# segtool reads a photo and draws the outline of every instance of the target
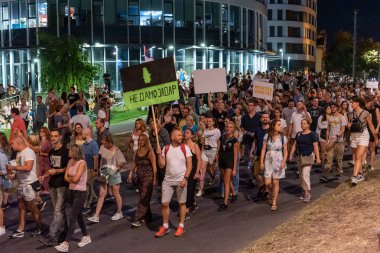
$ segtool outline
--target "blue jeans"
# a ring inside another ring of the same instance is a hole
[[[49,191],[51,198],[54,210],[54,217],[52,222],[51,223],[50,227],[49,236],[55,239],[60,239],[65,238],[65,234],[67,230],[68,226],[67,225],[67,220],[65,210],[65,205],[67,193],[67,189],[66,187],[62,187],[58,188],[49,187]]]

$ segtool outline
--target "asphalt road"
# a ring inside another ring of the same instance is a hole
[[[92,243],[81,249],[75,245],[82,236],[78,229],[70,246],[70,252],[156,252],[235,252],[243,249],[278,225],[286,221],[307,205],[298,199],[301,190],[295,171],[294,165],[289,165],[286,174],[286,178],[280,182],[279,208],[277,212],[270,211],[269,205],[265,202],[256,200],[257,190],[253,187],[249,177],[249,173],[246,167],[240,168],[240,189],[238,202],[230,205],[226,211],[222,212],[216,211],[221,200],[216,198],[217,193],[215,187],[207,189],[207,196],[197,198],[199,208],[185,224],[186,233],[180,239],[173,236],[175,229],[178,223],[176,202],[171,203],[171,222],[172,230],[170,234],[163,238],[158,239],[153,236],[155,232],[162,222],[158,194],[153,194],[152,203],[153,221],[146,226],[135,229],[130,228],[130,221],[138,201],[138,197],[131,185],[122,184],[122,190],[124,219],[117,221],[110,220],[116,208],[114,202],[106,203],[101,213],[99,224],[88,224],[88,232],[92,239]],[[7,231],[5,236],[0,237],[0,252],[55,252],[55,248],[48,248],[42,245],[37,238],[31,238],[30,234],[35,226],[32,216],[28,216],[25,237],[18,239],[6,239],[7,235],[17,228],[17,207],[14,203],[11,208],[5,210],[5,223]],[[312,201],[349,179],[352,168],[344,161],[346,171],[340,182],[331,181],[326,184],[319,184],[320,174],[313,168],[312,175]],[[46,209],[43,213],[43,224],[50,224],[52,217],[52,207],[49,199]],[[126,182],[126,177],[124,173],[122,182]],[[351,157],[346,155],[346,160]]]

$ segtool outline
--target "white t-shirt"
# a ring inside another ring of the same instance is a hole
[[[305,112],[300,113],[296,112],[294,112],[291,117],[290,123],[293,124],[292,133],[292,138],[295,138],[297,133],[301,131],[302,131],[301,125],[301,121],[304,119],[306,119],[306,115]],[[310,115],[307,111],[307,114],[310,118]]]
[[[83,128],[88,128],[91,124],[90,118],[86,115],[82,114],[78,114],[76,115],[70,119],[69,123],[74,125],[74,128],[76,123],[80,123],[81,124]]]
[[[33,164],[32,170],[28,171],[16,171],[16,178],[19,184],[25,185],[30,184],[38,180],[36,172],[36,157],[35,153],[31,148],[27,147],[22,151],[17,153],[16,160],[17,166],[24,166],[26,161],[34,161]]]
[[[175,147],[171,145],[170,145],[165,158],[165,151],[166,147],[165,146],[162,150],[162,155],[166,160],[166,167],[165,180],[170,181],[175,181],[177,182],[182,181],[186,173],[186,159],[181,149],[181,146]],[[192,157],[192,154],[190,149],[187,145],[183,145],[185,146],[186,153],[186,157]]]
[[[29,110],[28,106],[26,105],[21,108],[26,111],[24,112],[23,113],[20,109],[20,117],[25,120],[28,120]]]
[[[217,128],[211,130],[209,129],[205,129],[202,135],[202,136],[205,140],[205,145],[208,145],[212,147],[213,148],[217,148],[218,146],[218,140],[220,139],[221,133],[219,129]]]
[[[105,123],[104,127],[107,128],[109,128],[109,123],[110,122],[106,121],[106,112],[104,110],[100,109],[98,112],[97,118],[98,117],[100,119],[104,119]]]

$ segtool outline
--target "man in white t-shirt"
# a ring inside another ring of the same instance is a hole
[[[84,109],[82,105],[77,105],[77,115],[76,115],[70,119],[69,124],[70,131],[71,130],[73,130],[74,126],[78,123],[80,123],[83,127],[84,128],[88,128],[92,129],[90,117],[86,115],[83,113]]]
[[[31,212],[38,227],[32,232],[32,236],[40,235],[42,226],[41,215],[36,202],[37,192],[33,189],[32,184],[36,183],[36,187],[39,184],[36,172],[36,156],[33,150],[28,147],[22,137],[16,137],[13,139],[12,146],[13,150],[18,151],[15,163],[7,165],[8,178],[16,178],[18,183],[17,192],[19,211],[19,222],[18,229],[11,234],[8,238],[19,238],[24,237],[26,210],[27,209]]]
[[[178,237],[183,235],[184,231],[184,223],[186,211],[187,188],[186,184],[192,168],[192,153],[188,146],[182,144],[183,136],[181,130],[173,130],[171,133],[171,145],[167,145],[162,150],[158,145],[157,149],[158,159],[158,164],[160,168],[164,168],[166,165],[166,171],[164,180],[162,184],[162,208],[163,224],[159,229],[159,231],[154,235],[159,238],[169,233],[169,213],[170,215],[169,203],[175,191],[180,209],[180,223],[174,235]]]
[[[301,121],[305,118],[310,125],[312,123],[312,119],[310,114],[308,113],[303,101],[301,100],[300,99],[297,103],[296,107],[297,111],[292,114],[289,126],[288,133],[288,139],[293,139],[295,138],[297,133],[301,131],[302,131],[301,126]]]

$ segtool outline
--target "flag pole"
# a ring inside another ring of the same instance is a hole
[[[158,148],[159,144],[158,132],[156,118],[155,112],[154,105],[151,105],[153,120],[155,131],[157,146]]]

